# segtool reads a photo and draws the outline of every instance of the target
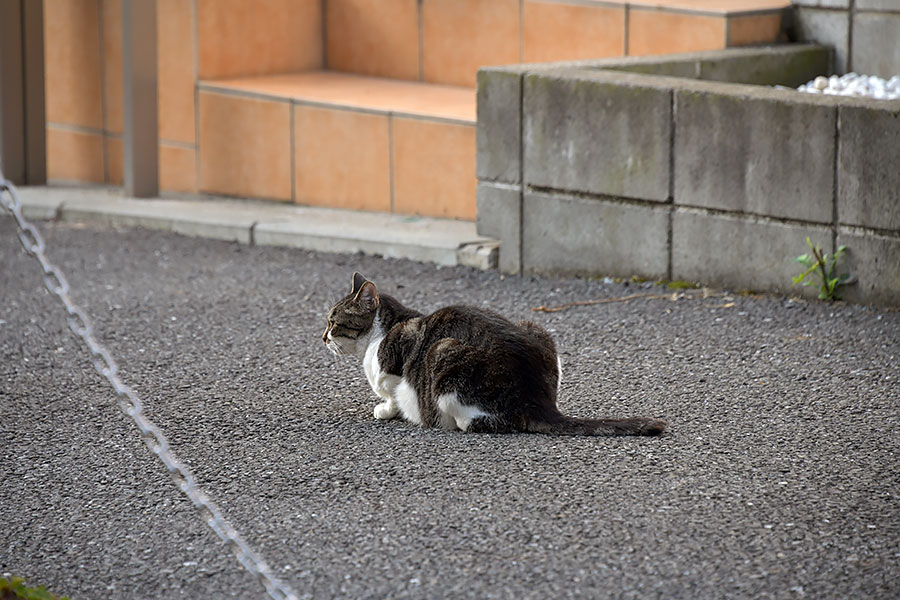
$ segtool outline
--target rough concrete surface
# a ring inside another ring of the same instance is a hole
[[[900,13],[856,13],[853,18],[852,49],[852,67],[856,72],[888,78],[900,74],[900,44],[896,43],[900,35]],[[900,10],[900,4],[894,2],[891,8],[895,11]]]
[[[563,195],[526,192],[523,199],[522,224],[522,268],[525,273],[583,275],[600,274],[625,277],[637,274],[648,279],[664,279],[667,275],[668,240],[667,231],[669,220],[668,209],[593,198],[582,198]]]
[[[476,168],[478,178],[517,184],[521,178],[521,97],[522,75],[519,68],[511,67],[506,69],[481,69],[478,73],[477,127],[476,134],[478,159]]]
[[[675,91],[674,166],[674,203],[826,223],[833,221],[833,199],[836,108],[804,95],[763,89],[718,87],[703,91],[688,89]]]
[[[520,185],[489,182],[479,182],[477,189],[477,230],[479,234],[504,241],[499,250],[498,268],[505,273],[518,273],[521,269],[521,227],[522,197]]]
[[[832,231],[822,226],[789,224],[736,215],[712,215],[689,209],[679,209],[672,216],[672,278],[676,280],[697,281],[719,281],[736,289],[774,290],[807,295],[814,299],[818,293],[813,287],[793,287],[792,278],[804,269],[794,258],[808,251],[805,241],[808,236],[817,247],[824,248],[829,255],[832,251]]]
[[[872,228],[900,230],[900,154],[900,101],[889,103],[894,110],[885,110],[878,106],[840,106],[840,136],[837,178],[838,186],[838,218],[842,224],[859,225]]]
[[[781,296],[722,296],[633,300],[534,314],[532,306],[659,292],[661,288],[567,279],[518,278],[458,267],[201,240],[147,230],[107,230],[49,222],[43,225],[51,258],[69,275],[75,300],[85,307],[131,385],[204,489],[280,576],[304,598],[895,598],[900,596],[900,434],[900,372],[900,314],[852,305],[797,302]],[[37,265],[19,247],[10,218],[0,218],[0,523],[0,572],[17,573],[70,598],[261,598],[263,593],[200,520],[147,448],[65,325],[62,308],[43,288]],[[563,358],[562,408],[574,415],[648,415],[668,418],[671,432],[657,439],[564,438],[533,435],[473,435],[421,429],[401,422],[376,422],[371,415],[375,401],[358,363],[329,356],[320,340],[327,305],[345,292],[356,269],[413,306],[426,310],[457,301],[492,307],[516,319],[530,317],[553,331]]]
[[[849,26],[850,20],[848,12],[806,7],[796,7],[794,11],[794,18],[799,40],[812,42],[833,47],[835,52],[833,68],[835,73],[844,73],[848,70],[849,34]]]
[[[530,74],[525,77],[523,95],[523,175],[525,183],[535,186],[622,197],[665,201],[669,195],[672,92],[662,83],[645,76],[628,73],[584,70],[549,74]]]

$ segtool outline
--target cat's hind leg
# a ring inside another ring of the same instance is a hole
[[[429,350],[426,360],[429,371],[432,375],[431,398],[440,426],[446,429],[458,429],[464,431],[493,432],[508,431],[512,429],[491,409],[489,397],[490,392],[485,384],[489,367],[487,360],[482,351],[455,338],[443,338],[434,344]]]

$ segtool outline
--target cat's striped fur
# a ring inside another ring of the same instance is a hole
[[[374,284],[356,272],[353,277],[352,291],[330,310],[323,340],[334,354],[357,356],[362,359],[366,376],[373,390],[383,400],[374,409],[375,418],[388,419],[399,416],[425,427],[440,427],[471,432],[530,432],[570,435],[658,435],[664,431],[666,422],[653,418],[596,419],[573,418],[560,413],[557,408],[560,366],[554,342],[544,329],[529,321],[514,323],[491,311],[467,306],[450,306],[425,315],[405,307],[393,297],[379,293]]]

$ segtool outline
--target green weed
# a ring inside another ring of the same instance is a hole
[[[804,254],[793,259],[804,265],[807,270],[792,278],[795,285],[802,282],[803,286],[813,286],[818,285],[819,289],[818,299],[832,301],[841,299],[836,290],[839,286],[848,282],[849,274],[837,274],[837,264],[838,260],[846,250],[845,246],[840,246],[833,255],[829,256],[821,248],[814,245],[808,236],[805,241],[810,249],[810,253]],[[819,279],[818,283],[812,279]]]
[[[0,576],[0,600],[13,600],[17,599],[30,600],[69,600],[65,597],[59,598],[47,591],[45,586],[41,586],[36,588],[26,587],[24,577],[13,576],[9,579]]]

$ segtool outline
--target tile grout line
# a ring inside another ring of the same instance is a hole
[[[327,69],[328,63],[328,47],[327,40],[328,42],[327,27],[327,10],[328,0],[320,0],[320,28],[321,42],[322,64],[322,69]]]
[[[295,139],[296,135],[295,122],[295,105],[292,101],[289,108],[289,141],[290,139],[289,151],[291,186],[291,200],[292,204],[297,204],[296,175],[296,160]]]
[[[389,162],[389,181],[390,203],[390,211],[393,215],[395,212],[395,177],[394,170],[395,166],[394,161],[394,150],[393,127],[394,116],[393,113],[388,113],[387,117],[388,137],[388,142],[389,150],[388,154]]]
[[[854,22],[856,17],[856,0],[849,0],[848,11],[847,36],[847,56],[845,68],[847,72],[853,72],[853,36]]]
[[[244,89],[217,86],[207,83],[198,85],[202,93],[243,98],[256,99],[279,103],[293,103],[299,106],[306,106],[322,108],[339,111],[355,112],[380,116],[394,114],[404,118],[426,121],[468,126],[476,126],[476,121],[457,117],[423,113],[408,112],[401,110],[339,104],[335,101],[321,100],[276,95],[268,92],[260,92]]]
[[[839,225],[839,188],[840,154],[840,140],[841,118],[842,111],[840,107],[836,105],[835,109],[834,142],[833,173],[832,216],[832,255],[836,252],[837,246],[837,240]]]
[[[524,147],[525,143],[524,138],[524,122],[525,118],[524,109],[524,105],[525,85],[527,72],[523,72],[520,76],[518,107],[519,121],[518,125],[519,131],[519,146],[518,150],[519,166],[519,197],[518,208],[519,228],[518,251],[518,276],[524,276],[524,259],[523,255],[524,247],[524,231],[525,227],[524,220],[524,204],[525,184]]]
[[[730,209],[725,209],[699,205],[687,204],[676,204],[665,201],[616,196],[590,192],[579,192],[574,190],[557,188],[547,186],[527,185],[526,189],[531,192],[548,195],[552,195],[564,198],[589,200],[624,206],[644,207],[653,210],[680,213],[700,214],[738,219],[746,219],[764,223],[794,225],[821,228],[830,230],[833,225],[831,217],[828,222],[807,220],[793,217],[788,217]],[[893,230],[881,230],[872,227],[862,228],[880,232],[879,235],[894,236]]]
[[[424,18],[423,14],[424,8],[423,4],[425,0],[417,0],[417,17],[418,39],[418,79],[421,83],[425,81],[424,74]]]
[[[49,129],[67,131],[89,135],[96,135],[102,137],[108,136],[119,139],[123,137],[122,134],[117,134],[100,129],[79,125],[55,122],[46,122],[46,128]]]
[[[193,51],[193,87],[194,113],[195,125],[194,129],[195,161],[195,192],[199,193],[202,187],[201,182],[201,156],[200,139],[199,78],[199,30],[197,10],[197,0],[192,0],[190,4],[193,33],[192,47]]]
[[[524,0],[519,0],[518,7],[518,27],[519,31],[518,40],[518,62],[523,63],[524,51]]]
[[[108,116],[107,114],[108,108],[106,101],[106,95],[107,91],[106,82],[105,54],[103,30],[104,26],[102,2],[97,2],[98,25],[99,59],[100,83],[101,130],[101,154],[103,166],[103,177],[105,183],[110,183],[109,162],[107,147],[106,133]],[[122,133],[124,135],[124,129]]]
[[[623,42],[624,48],[623,52],[623,56],[629,56],[630,48],[630,37],[629,33],[630,27],[630,4],[625,4],[624,9],[624,20],[623,24],[624,28]]]
[[[677,107],[675,99],[675,90],[670,90],[670,105],[669,142],[669,166],[668,199],[669,208],[667,216],[667,280],[673,281],[673,256],[674,252],[673,243],[674,218],[675,166],[675,147],[676,125],[676,113]]]
[[[723,48],[727,49],[730,47],[731,27],[731,17],[727,14],[723,16],[725,24],[724,31],[724,41]]]

